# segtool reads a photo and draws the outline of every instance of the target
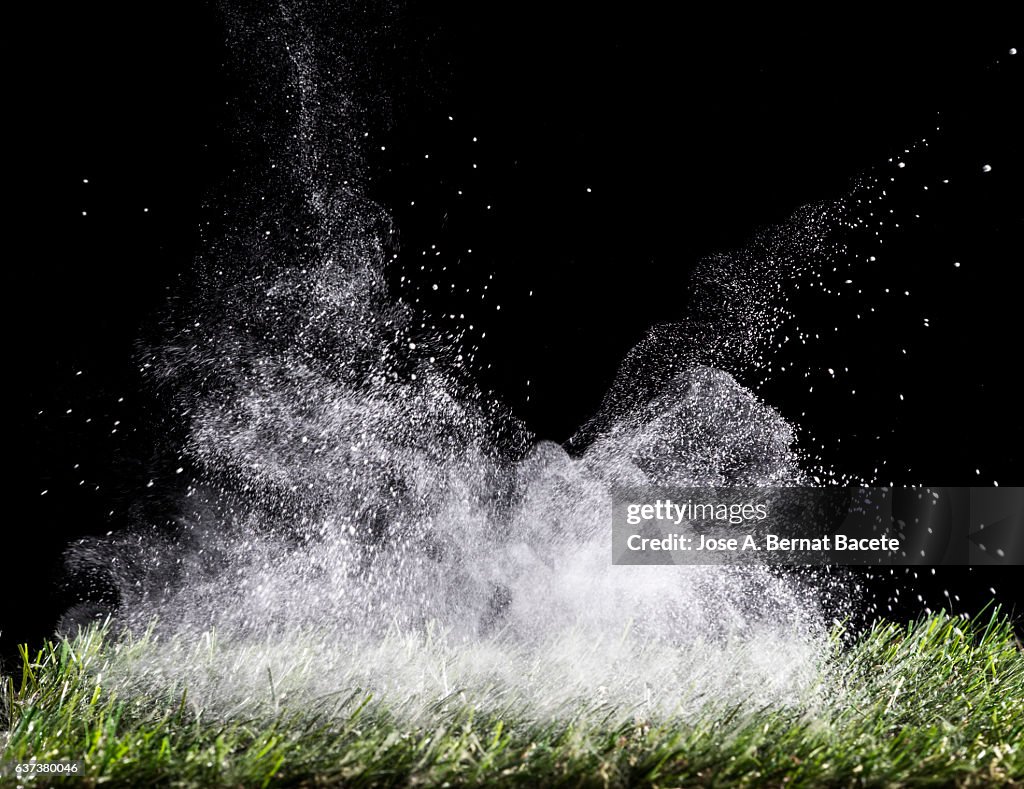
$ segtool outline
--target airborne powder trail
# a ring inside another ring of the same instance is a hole
[[[763,568],[613,567],[609,561],[609,489],[615,484],[803,485],[792,426],[730,375],[753,366],[781,319],[784,284],[821,251],[834,208],[812,208],[743,251],[706,260],[697,275],[698,309],[680,324],[658,327],[629,356],[598,414],[564,447],[536,438],[475,386],[457,359],[456,340],[418,334],[412,308],[387,290],[384,273],[396,232],[385,209],[367,198],[368,173],[359,153],[365,122],[358,86],[362,40],[333,41],[299,3],[267,23],[232,14],[232,36],[244,57],[267,61],[278,132],[262,131],[271,157],[263,179],[235,198],[232,228],[210,242],[167,319],[164,340],[143,362],[186,430],[183,454],[194,476],[171,529],[140,523],[128,533],[75,546],[68,559],[73,569],[102,569],[118,592],[115,622],[139,632],[156,620],[157,646],[109,668],[108,678],[125,692],[160,696],[187,687],[190,700],[216,715],[252,713],[283,703],[301,705],[359,688],[414,717],[457,689],[481,707],[518,703],[537,716],[559,715],[580,699],[653,714],[683,713],[709,700],[755,704],[806,702],[817,690],[827,649],[821,591]]]

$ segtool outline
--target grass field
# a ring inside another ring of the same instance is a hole
[[[835,702],[822,709],[715,707],[683,720],[624,720],[599,707],[539,722],[519,713],[485,714],[459,703],[457,692],[436,704],[429,724],[409,725],[361,692],[355,692],[326,714],[284,708],[258,719],[223,719],[205,716],[184,694],[175,704],[119,698],[104,687],[103,663],[117,639],[102,627],[25,654],[18,675],[5,678],[2,702],[4,785],[208,786],[441,785],[515,784],[520,785],[611,786],[1023,785],[1024,781],[1024,655],[1007,618],[997,612],[972,621],[934,615],[910,625],[881,624],[849,645],[835,634],[829,669]],[[71,779],[15,776],[14,763],[30,761],[80,760],[83,769]]]

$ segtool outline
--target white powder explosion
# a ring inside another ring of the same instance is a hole
[[[187,432],[181,465],[193,475],[172,527],[142,522],[123,534],[74,546],[68,558],[73,571],[104,574],[118,593],[113,626],[154,633],[148,645],[116,654],[104,671],[108,683],[127,696],[172,699],[183,690],[204,714],[225,717],[287,708],[323,708],[359,693],[417,720],[452,696],[485,709],[519,708],[538,718],[575,714],[581,702],[630,714],[683,714],[711,701],[752,705],[810,703],[820,690],[828,649],[825,580],[760,568],[623,567],[610,564],[610,486],[615,485],[789,485],[805,483],[791,426],[730,374],[754,367],[784,318],[784,286],[823,251],[834,208],[809,209],[743,252],[715,257],[698,269],[694,312],[679,324],[658,327],[631,353],[599,413],[564,447],[537,439],[474,386],[460,356],[459,337],[427,331],[400,294],[389,294],[384,273],[396,235],[385,209],[368,199],[362,154],[368,109],[358,86],[362,40],[334,41],[338,28],[310,26],[301,3],[270,22],[233,17],[232,35],[245,58],[263,63],[257,94],[285,129],[261,134],[269,152],[264,175],[233,198],[228,221],[197,261],[194,282],[179,289],[160,345],[146,352],[143,364]]]

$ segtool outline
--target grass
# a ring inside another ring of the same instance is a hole
[[[24,651],[20,675],[4,678],[0,729],[7,729],[0,761],[9,765],[0,783],[15,785],[10,763],[26,761],[81,760],[84,770],[71,780],[39,776],[19,782],[24,785],[189,786],[473,785],[620,786],[1024,785],[1024,656],[1008,619],[997,611],[969,621],[936,614],[904,627],[884,622],[847,645],[836,631],[829,668],[830,701],[813,711],[807,708],[713,708],[686,720],[623,720],[596,707],[589,714],[539,721],[512,714],[483,713],[458,702],[457,693],[436,703],[428,723],[410,724],[358,691],[335,703],[330,712],[282,709],[257,719],[223,720],[203,715],[184,693],[173,703],[118,697],[103,684],[105,661],[117,646],[127,655],[145,645],[98,627],[70,640],[53,640],[37,652]]]

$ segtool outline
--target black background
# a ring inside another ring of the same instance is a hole
[[[688,275],[699,257],[743,245],[757,228],[783,221],[805,203],[842,198],[859,175],[900,176],[891,206],[907,220],[887,232],[885,265],[856,275],[866,292],[832,299],[800,297],[802,326],[843,326],[836,340],[792,357],[800,373],[776,379],[760,393],[802,428],[802,440],[827,462],[871,482],[1022,485],[1019,406],[1021,221],[1020,102],[1019,29],[998,19],[958,20],[937,31],[883,17],[824,20],[695,15],[689,19],[638,7],[603,11],[523,5],[437,10],[415,5],[399,9],[390,44],[375,52],[388,122],[368,147],[375,197],[394,211],[405,256],[431,244],[475,250],[456,276],[475,284],[490,275],[503,311],[479,316],[489,335],[481,350],[484,381],[540,436],[562,441],[596,408],[622,357],[653,322],[677,319],[685,311]],[[161,313],[168,289],[200,250],[199,223],[216,213],[224,186],[243,161],[232,135],[238,75],[227,69],[222,18],[214,7],[181,3],[123,8],[77,7],[25,22],[20,73],[14,76],[13,212],[10,305],[17,481],[4,561],[11,592],[0,602],[3,645],[44,636],[74,590],[61,590],[61,551],[69,538],[121,528],[128,504],[158,469],[149,401],[132,362],[136,340]],[[924,599],[904,594],[899,616],[942,603],[947,589],[961,596],[954,608],[971,611],[992,596],[1013,603],[1015,568],[977,572],[948,568],[916,585]],[[813,396],[801,371],[848,364],[853,372],[841,384],[819,375]],[[922,137],[930,141],[901,175],[887,162]],[[914,295],[893,307],[880,296],[884,287]],[[942,197],[922,196],[920,186],[951,180]],[[879,305],[877,321],[854,320],[865,305]],[[455,201],[449,187],[465,178],[466,200]]]

